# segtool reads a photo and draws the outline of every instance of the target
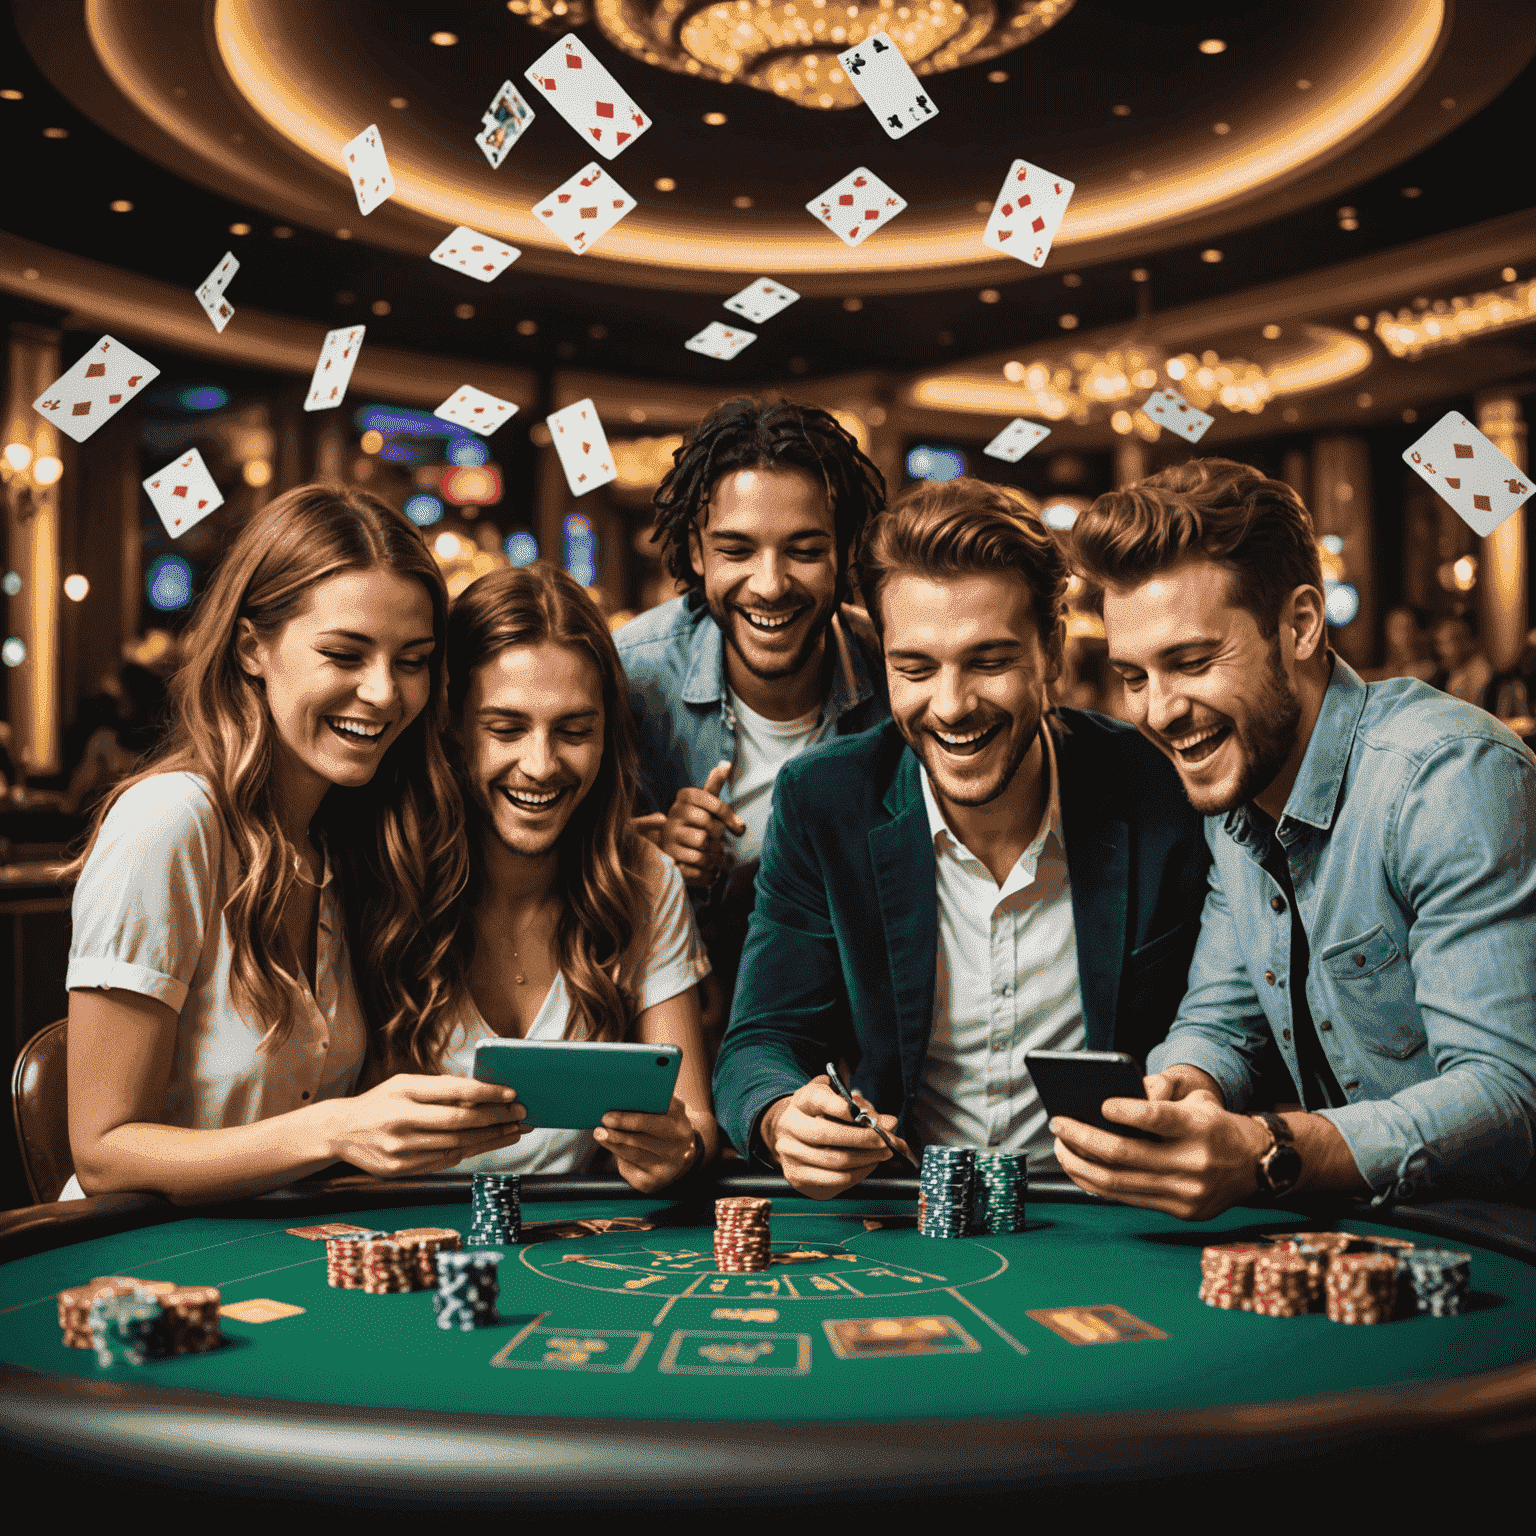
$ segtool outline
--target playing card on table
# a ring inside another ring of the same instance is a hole
[[[574,253],[583,254],[635,206],[635,201],[595,161],[591,163],[534,206],[533,212],[561,237]]]
[[[1479,536],[1487,537],[1532,495],[1533,481],[1461,414],[1452,410],[1403,454],[1403,458],[1457,513]]]
[[[161,372],[126,346],[105,335],[33,403],[33,408],[54,422],[60,430],[76,442],[83,442]]]
[[[463,272],[483,282],[489,283],[522,255],[519,249],[502,244],[466,226],[457,226],[430,254],[430,260]]]
[[[773,317],[798,300],[799,294],[763,277],[723,302],[724,307],[756,323],[761,323]]]
[[[1016,462],[1046,437],[1050,435],[1050,429],[1021,418],[1015,418],[983,450],[984,454],[1009,462]]]
[[[550,415],[546,422],[572,494],[580,496],[617,478],[612,455],[592,399],[588,397]]]
[[[612,159],[650,127],[650,120],[578,37],[568,34],[544,53],[525,73],[526,78],[584,140],[590,140],[606,159]]]
[[[358,326],[338,329],[328,332],[312,378],[311,387],[304,407],[306,411],[327,409],[340,404],[355,365],[365,327]]]
[[[717,322],[712,322],[685,343],[686,348],[721,360],[731,359],[757,338],[755,333],[729,327]]]
[[[938,113],[930,95],[887,33],[880,32],[838,55],[838,62],[858,93],[877,118],[889,138],[900,138]]]
[[[466,427],[482,436],[489,436],[518,410],[517,405],[466,384],[456,390],[450,398],[434,410],[434,416]]]
[[[982,239],[984,244],[1039,268],[1043,265],[1076,184],[1020,159],[1014,160],[996,200]]]
[[[531,122],[534,113],[509,80],[504,82],[482,120],[482,131],[476,138],[492,167],[497,168]]]
[[[360,212],[366,216],[380,203],[394,194],[395,186],[377,126],[371,124],[344,147],[344,164],[355,193]]]
[[[805,205],[808,211],[820,220],[849,246],[855,246],[905,208],[907,202],[866,168],[858,167],[818,197]]]
[[[1214,417],[1191,406],[1175,391],[1165,390],[1152,394],[1141,408],[1156,423],[1191,442],[1198,442],[1213,423]]]
[[[143,486],[171,538],[177,538],[224,503],[222,498],[198,450],[194,449],[143,481]]]

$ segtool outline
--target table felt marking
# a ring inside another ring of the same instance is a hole
[[[699,1286],[707,1278],[707,1274],[700,1274],[685,1291],[669,1298],[653,1320],[651,1327],[658,1328],[676,1302],[686,1297],[690,1297]]]
[[[948,1291],[955,1299],[968,1308],[999,1335],[1007,1343],[1021,1355],[1028,1355],[1030,1351],[1010,1333],[972,1303],[955,1288],[951,1287]]]
[[[810,1373],[811,1336],[805,1333],[733,1332],[702,1330],[680,1330],[673,1332],[657,1369],[664,1374],[801,1376]],[[779,1343],[794,1343],[796,1361],[790,1366],[765,1366],[760,1363],[763,1355],[774,1353]],[[708,1363],[704,1364],[683,1363],[684,1340],[709,1342],[696,1345],[697,1351]]]

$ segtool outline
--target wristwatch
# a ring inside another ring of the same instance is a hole
[[[1274,1112],[1263,1112],[1252,1117],[1261,1121],[1269,1131],[1271,1139],[1269,1147],[1259,1158],[1256,1170],[1256,1178],[1260,1192],[1277,1197],[1289,1193],[1295,1186],[1301,1176],[1302,1166],[1300,1154],[1294,1143],[1290,1129],[1284,1120]]]

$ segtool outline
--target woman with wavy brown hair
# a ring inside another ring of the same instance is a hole
[[[68,1040],[69,1120],[76,1174],[64,1197],[146,1188],[186,1203],[262,1192],[342,1160],[375,1174],[427,1173],[516,1140],[523,1112],[501,1088],[401,1074],[354,1098],[371,1037],[386,1041],[438,1008],[440,949],[427,937],[465,882],[461,802],[440,741],[446,713],[446,587],[418,532],[402,515],[363,491],[314,485],[286,492],[251,520],[220,564],[184,637],[184,662],[173,683],[173,728],[156,758],[102,804],[88,848],[75,865]]]
[[[392,1065],[470,1077],[479,1041],[501,1037],[671,1043],[684,1051],[678,1087],[667,1114],[610,1113],[595,1133],[534,1128],[518,1146],[469,1157],[461,1167],[477,1170],[562,1171],[585,1168],[605,1148],[635,1188],[655,1190],[714,1153],[718,1144],[703,1047],[697,984],[709,969],[678,867],[632,828],[637,756],[636,733],[618,656],[606,622],[589,595],[563,571],[541,563],[481,577],[455,600],[448,626],[450,741],[468,812],[470,880],[442,931],[444,1004],[433,1017],[399,1021],[388,1035]]]

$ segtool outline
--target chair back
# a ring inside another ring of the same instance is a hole
[[[67,1070],[66,1065],[67,1017],[41,1028],[25,1045],[16,1060],[12,1082],[14,1123],[25,1175],[34,1203],[55,1202],[74,1171],[68,1128]]]

